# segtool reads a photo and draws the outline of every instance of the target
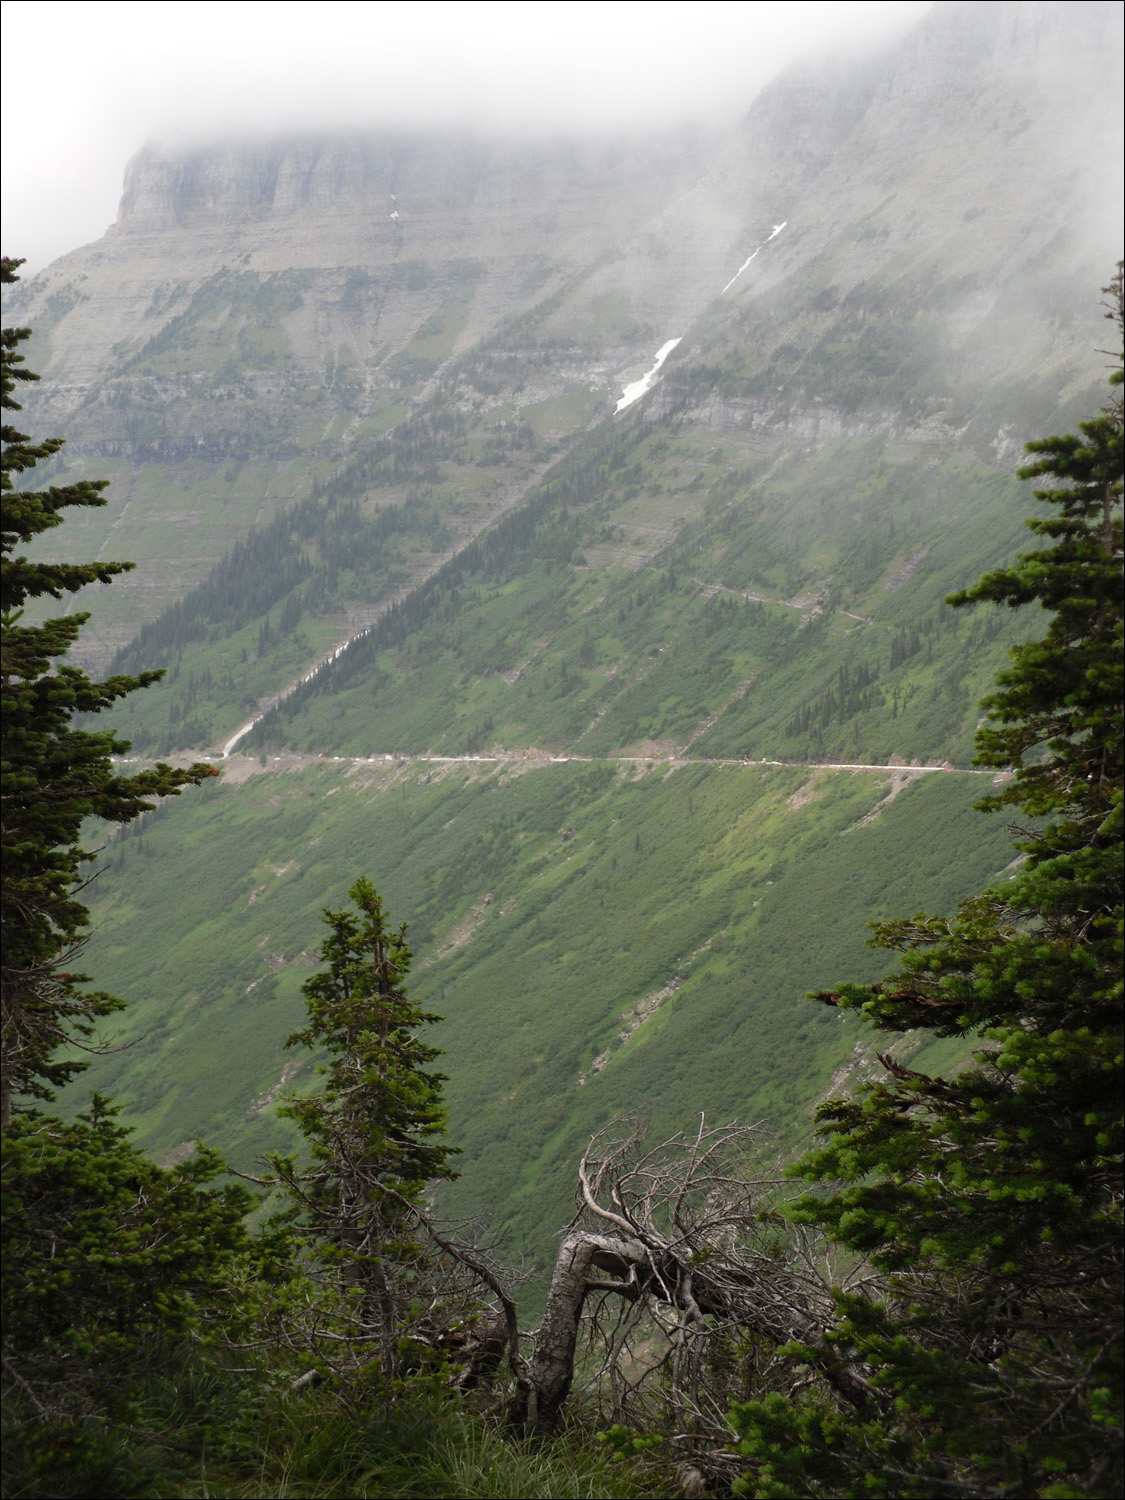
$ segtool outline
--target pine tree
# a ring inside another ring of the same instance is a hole
[[[0,916],[2,920],[3,1124],[3,1493],[26,1495],[154,1493],[142,1473],[153,1452],[150,1398],[162,1379],[173,1391],[219,1332],[242,1337],[237,1290],[259,1266],[244,1220],[252,1200],[244,1188],[214,1182],[224,1171],[220,1157],[203,1149],[172,1170],[161,1170],[132,1146],[110,1103],[95,1095],[90,1113],[68,1123],[41,1114],[24,1099],[12,1114],[13,1094],[43,1099],[85,1064],[52,1056],[62,1043],[87,1044],[97,1019],[122,1005],[116,997],[86,988],[86,976],[69,970],[84,937],[82,825],[90,816],[124,824],[154,805],[151,800],[216,773],[207,764],[177,771],[164,764],[135,776],[115,776],[112,761],[130,748],[112,734],[74,727],[76,716],[97,712],[163,675],[154,671],[97,682],[64,660],[87,618],[82,612],[31,624],[23,613],[27,602],[73,594],[92,582],[108,583],[132,565],[123,563],[58,564],[32,561],[20,550],[61,522],[67,507],[103,505],[104,481],[88,481],[31,492],[22,477],[60,451],[59,438],[36,444],[8,423],[17,382],[34,380],[18,351],[30,330],[5,328],[2,337],[2,561],[0,565],[0,749],[2,753]],[[12,283],[19,262],[3,261],[0,279]],[[266,1247],[287,1274],[283,1254]]]
[[[163,1170],[132,1145],[110,1102],[95,1094],[89,1112],[68,1123],[22,1108],[3,1134],[4,1210],[0,1232],[3,1272],[0,1329],[3,1404],[2,1493],[21,1496],[148,1495],[167,1492],[145,1484],[144,1466],[153,1456],[152,1397],[165,1381],[168,1395],[209,1363],[213,1385],[224,1378],[212,1356],[225,1337],[245,1342],[251,1327],[242,1319],[245,1281],[263,1268],[244,1221],[253,1199],[245,1188],[230,1183],[219,1155],[202,1148],[174,1168]],[[170,1429],[185,1420],[184,1404],[172,1402]]]
[[[361,877],[348,892],[357,910],[326,911],[323,918],[330,931],[319,954],[327,968],[304,983],[309,1025],[289,1037],[286,1045],[322,1049],[328,1059],[320,1068],[327,1081],[321,1093],[289,1099],[282,1111],[296,1122],[311,1149],[311,1166],[301,1170],[291,1158],[274,1161],[298,1206],[322,1262],[338,1270],[343,1287],[352,1289],[353,1332],[380,1340],[385,1364],[391,1362],[404,1306],[415,1290],[421,1252],[415,1238],[412,1208],[420,1205],[428,1183],[457,1176],[448,1162],[455,1149],[444,1143],[443,1075],[427,1068],[441,1054],[415,1033],[440,1017],[422,1010],[403,988],[412,958],[403,927],[392,929],[373,885]]]
[[[1027,523],[1047,543],[948,602],[1039,606],[1051,616],[1044,636],[1018,647],[985,706],[989,721],[978,737],[978,762],[1014,773],[980,807],[1018,807],[1032,823],[1020,836],[1021,867],[1013,879],[964,903],[953,920],[923,916],[875,925],[875,943],[901,954],[901,969],[881,985],[844,987],[817,998],[856,1011],[879,1030],[976,1039],[973,1064],[944,1078],[913,1071],[883,1054],[886,1076],[852,1099],[830,1101],[819,1114],[827,1144],[805,1157],[798,1173],[822,1187],[802,1200],[796,1212],[884,1273],[881,1298],[843,1297],[835,1341],[870,1372],[871,1408],[848,1422],[821,1407],[750,1403],[737,1416],[753,1466],[743,1485],[747,1494],[1100,1496],[1119,1492],[1121,1469],[1122,1094],[1122,370],[1111,377],[1116,399],[1075,434],[1034,442],[1024,477],[1053,481],[1035,494],[1049,511]],[[1123,328],[1121,268],[1110,315]]]
[[[130,748],[110,731],[92,732],[72,727],[75,716],[97,712],[164,675],[155,671],[96,682],[64,660],[89,616],[80,612],[32,624],[23,617],[26,602],[46,597],[60,600],[94,582],[108,583],[133,565],[117,562],[73,564],[34,562],[19,550],[61,522],[66,508],[104,505],[105,481],[85,481],[35,492],[22,487],[24,475],[60,451],[61,438],[35,444],[8,423],[7,414],[21,409],[14,396],[17,383],[39,378],[23,368],[19,345],[31,335],[28,329],[11,328],[2,333],[2,562],[0,566],[0,757],[2,761],[2,875],[0,879],[0,994],[3,1046],[0,1067],[0,1120],[8,1125],[14,1093],[51,1098],[51,1089],[85,1065],[79,1060],[52,1060],[60,1044],[86,1042],[97,1019],[120,1006],[115,997],[85,989],[86,977],[68,970],[81,945],[88,913],[78,897],[85,854],[80,842],[82,825],[91,816],[123,824],[154,805],[148,798],[169,795],[216,772],[202,763],[181,771],[162,764],[129,778],[114,775],[112,760]],[[19,261],[3,260],[0,278],[6,285],[16,280]]]

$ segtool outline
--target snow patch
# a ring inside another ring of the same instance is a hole
[[[642,397],[651,387],[663,363],[682,339],[678,337],[669,340],[658,350],[653,366],[641,379],[626,386],[615,408],[615,414],[619,413]]]
[[[252,719],[238,729],[234,736],[225,743],[222,750],[223,758],[229,757],[237,744],[255,727],[257,720]]]
[[[369,634],[372,627],[368,627],[355,636],[351,637],[321,659],[295,683],[289,686],[273,700],[273,704],[280,703],[290,696],[297,688],[310,682],[317,677],[319,673],[334,663],[357,641]],[[242,726],[224,746],[222,753],[224,758],[228,758],[243,738],[261,722],[265,715],[265,710]]]
[[[787,220],[774,226],[771,233],[751,254],[738,269],[735,274],[722,289],[721,295],[727,291],[749,266],[760,251],[778,235],[787,226]]]

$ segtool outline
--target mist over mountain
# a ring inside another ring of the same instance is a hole
[[[675,130],[687,124],[730,125],[764,85],[808,46],[855,57],[888,45],[929,8],[927,0],[759,0],[735,8],[718,0],[697,0],[690,13],[670,3],[636,8],[603,0],[551,0],[518,9],[494,0],[427,0],[424,5],[356,7],[343,0],[322,0],[316,28],[296,0],[278,0],[265,27],[256,6],[227,0],[168,0],[140,24],[125,0],[106,0],[95,15],[65,0],[45,0],[35,7],[5,6],[3,13],[4,48],[25,66],[10,69],[7,104],[11,115],[35,119],[33,151],[26,132],[8,132],[2,142],[4,222],[19,229],[21,251],[36,272],[67,250],[101,236],[112,221],[120,193],[120,165],[148,141],[182,152],[217,142],[346,133],[495,134],[523,141],[560,135],[594,139]],[[43,110],[37,63],[50,30],[52,105]]]
[[[69,439],[53,473],[110,477],[109,504],[46,538],[69,555],[136,558],[137,571],[89,599],[84,649],[98,667],[166,666],[168,678],[113,716],[141,753],[229,753],[223,785],[108,843],[88,966],[129,999],[128,1050],[99,1061],[89,1078],[123,1096],[157,1152],[220,1133],[240,1162],[285,1136],[271,1109],[298,1074],[281,1060],[324,908],[364,873],[412,930],[427,998],[442,1014],[454,1138],[466,1151],[450,1206],[491,1212],[535,1256],[566,1209],[569,1162],[591,1128],[628,1109],[672,1130],[698,1111],[770,1121],[787,1149],[806,1135],[814,1102],[870,1066],[849,1026],[804,1006],[806,990],[873,970],[862,925],[876,914],[950,905],[1011,859],[1006,831],[969,811],[982,786],[969,765],[978,699],[1027,622],[947,611],[942,599],[1021,547],[1029,499],[1013,478],[1025,440],[1090,415],[1103,399],[1101,288],[1121,249],[1121,8],[1114,4],[940,4],[903,39],[874,56],[796,64],[761,92],[738,125],[568,140],[403,129],[143,152],[130,163],[116,226],[20,286],[7,319],[34,327],[25,426]],[[677,342],[639,399],[617,409],[671,341]]]

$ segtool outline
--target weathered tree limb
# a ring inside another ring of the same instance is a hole
[[[591,1270],[607,1271],[620,1280],[620,1290],[643,1284],[643,1270],[647,1261],[647,1249],[638,1239],[605,1236],[578,1229],[569,1231],[560,1245],[543,1320],[537,1335],[530,1370],[530,1401],[519,1415],[532,1427],[549,1430],[554,1424],[573,1382],[575,1350],[585,1299],[591,1288]],[[596,1282],[601,1289],[619,1289],[612,1283]]]
[[[559,1247],[544,1314],[528,1372],[528,1387],[516,1396],[516,1417],[535,1429],[548,1430],[556,1424],[573,1382],[576,1348],[588,1295],[617,1295],[633,1303],[645,1298],[653,1310],[676,1309],[672,1381],[677,1410],[699,1412],[699,1370],[702,1351],[715,1326],[736,1327],[779,1346],[796,1342],[810,1349],[810,1360],[846,1402],[859,1409],[870,1404],[871,1393],[860,1368],[825,1337],[834,1310],[826,1281],[779,1258],[772,1246],[757,1250],[740,1245],[761,1221],[750,1186],[737,1169],[733,1154],[746,1148],[745,1132],[733,1129],[708,1130],[703,1120],[693,1138],[676,1137],[641,1155],[637,1133],[612,1142],[596,1136],[578,1169],[578,1212]]]
[[[442,1234],[429,1216],[416,1209],[417,1218],[420,1225],[439,1248],[485,1284],[501,1304],[506,1330],[509,1367],[517,1386],[517,1401],[526,1406],[533,1403],[534,1388],[520,1348],[520,1336],[517,1310],[514,1302],[500,1279],[480,1256]]]

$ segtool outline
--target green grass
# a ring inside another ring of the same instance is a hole
[[[182,1479],[170,1493],[192,1500],[344,1500],[574,1500],[624,1500],[655,1492],[626,1466],[612,1463],[591,1441],[593,1434],[573,1432],[549,1441],[520,1440],[444,1401],[409,1395],[390,1410],[362,1413],[328,1401],[293,1399],[269,1429],[253,1475],[246,1472],[250,1464],[200,1464],[199,1480]]]
[[[292,1145],[291,1130],[274,1113],[279,1092],[311,1082],[310,1064],[281,1047],[304,1013],[299,986],[314,966],[324,906],[340,905],[358,873],[372,878],[396,920],[408,920],[417,956],[412,992],[446,1018],[437,1030],[462,1178],[442,1194],[448,1212],[486,1215],[541,1266],[568,1211],[575,1161],[589,1133],[620,1113],[641,1113],[661,1132],[682,1128],[699,1114],[764,1122],[788,1151],[808,1138],[812,1109],[862,1037],[857,1026],[804,1000],[805,992],[842,979],[875,977],[884,961],[864,950],[864,922],[924,905],[943,911],[1009,862],[1004,827],[971,811],[981,778],[935,774],[908,788],[864,824],[887,790],[885,775],[751,766],[627,769],[609,763],[447,767],[323,762],[188,794],[109,843],[93,894],[94,933],[84,961],[102,984],[130,1001],[112,1039],[123,1049],[98,1060],[66,1099],[76,1109],[92,1086],[119,1096],[145,1147],[162,1156],[201,1136],[246,1170],[263,1151]],[[670,985],[674,991],[622,1042],[637,1005]]]
[[[329,1387],[291,1392],[284,1368],[228,1372],[215,1360],[178,1358],[171,1350],[163,1368],[144,1379],[128,1422],[89,1423],[79,1442],[63,1423],[37,1432],[33,1414],[24,1426],[6,1425],[5,1473],[21,1496],[109,1500],[157,1495],[184,1500],[450,1500],[619,1500],[664,1493],[632,1465],[611,1460],[579,1413],[561,1433],[548,1440],[526,1440],[447,1391],[433,1378],[408,1379],[390,1396]]]

